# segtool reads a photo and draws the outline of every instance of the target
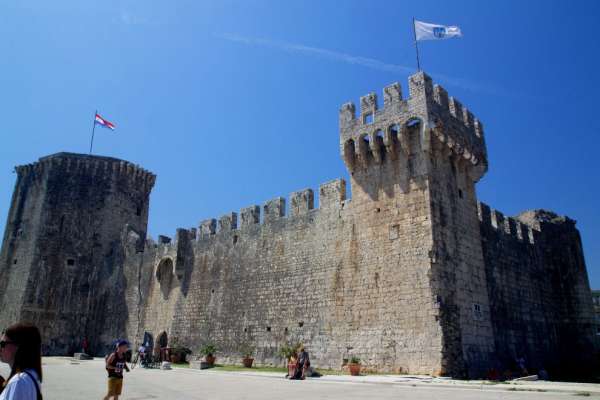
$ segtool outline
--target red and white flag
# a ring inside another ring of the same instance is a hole
[[[115,125],[102,117],[98,114],[96,112],[95,117],[95,124],[98,124],[106,128],[113,130],[115,129]]]

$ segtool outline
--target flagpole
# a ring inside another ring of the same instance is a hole
[[[97,109],[94,114],[93,125],[92,133],[91,138],[89,153],[90,155],[92,154],[92,150],[94,137],[95,128],[96,124],[96,121]]]
[[[416,36],[415,19],[413,16],[413,27],[414,41],[416,52],[416,57],[418,69],[418,71],[421,71],[420,62],[419,52],[418,48],[418,44]]]

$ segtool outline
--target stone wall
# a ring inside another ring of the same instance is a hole
[[[282,344],[302,342],[310,349],[315,365],[338,369],[350,355],[358,355],[368,368],[432,374],[432,365],[439,365],[441,345],[438,326],[427,310],[432,308],[427,272],[428,252],[423,248],[429,241],[418,223],[428,211],[421,189],[368,204],[345,200],[345,182],[337,180],[320,187],[320,209],[312,209],[312,191],[304,191],[290,195],[296,207],[288,216],[282,215],[282,198],[263,204],[263,223],[259,222],[258,207],[250,207],[242,211],[241,226],[230,225],[231,218],[223,218],[218,230],[201,231],[196,240],[187,230],[187,238],[180,230],[175,243],[158,245],[156,265],[160,266],[167,260],[180,260],[186,265],[183,274],[154,280],[150,284],[144,327],[156,335],[163,330],[168,331],[172,341],[197,349],[205,342],[214,342],[220,349],[219,356],[238,363],[240,347],[247,342],[257,347],[257,363],[280,364],[277,351]],[[166,292],[160,285],[170,285]]]
[[[573,221],[550,212],[540,210],[523,213],[516,218],[510,218],[484,204],[479,204],[479,211],[487,280],[496,349],[500,365],[504,368],[515,370],[514,362],[517,357],[524,357],[528,367],[534,371],[543,367],[550,371],[552,375],[581,379],[584,373],[588,373],[596,363],[593,312],[589,286],[579,234]]]

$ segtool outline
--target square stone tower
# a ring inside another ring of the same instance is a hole
[[[398,253],[400,273],[414,283],[413,301],[421,306],[415,317],[422,322],[419,328],[425,341],[421,345],[424,356],[423,364],[440,366],[435,373],[457,376],[479,376],[493,364],[494,347],[475,190],[475,184],[487,170],[486,147],[481,123],[461,104],[422,72],[409,78],[409,98],[403,99],[400,85],[396,83],[384,88],[383,108],[379,108],[375,92],[360,98],[360,114],[356,115],[354,103],[344,104],[340,111],[340,151],[351,176],[352,205],[358,214],[363,210],[367,222],[367,213],[374,209],[382,213],[392,246],[397,248],[387,254]],[[407,311],[411,306],[410,300],[406,304]]]

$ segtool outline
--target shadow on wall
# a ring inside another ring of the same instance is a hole
[[[356,141],[349,139],[344,145],[345,158],[351,167],[351,174],[355,182],[371,201],[378,201],[382,190],[387,197],[393,197],[398,189],[403,193],[407,193],[410,188],[410,180],[420,174],[418,164],[423,157],[418,157],[422,147],[421,142],[424,125],[419,118],[413,117],[402,125],[394,124],[388,127],[385,135],[380,129],[370,134],[363,134]]]
[[[117,339],[125,339],[127,321],[129,314],[129,308],[127,302],[127,289],[130,284],[129,279],[125,272],[125,250],[123,246],[115,245],[104,259],[104,265],[97,279],[101,284],[90,291],[90,299],[93,299],[93,304],[87,318],[86,331],[91,343],[92,352],[95,356],[108,354],[113,351]]]
[[[160,286],[160,289],[164,300],[167,300],[170,292],[172,288],[174,277],[173,262],[171,258],[164,258],[159,264],[156,271],[156,278]]]

